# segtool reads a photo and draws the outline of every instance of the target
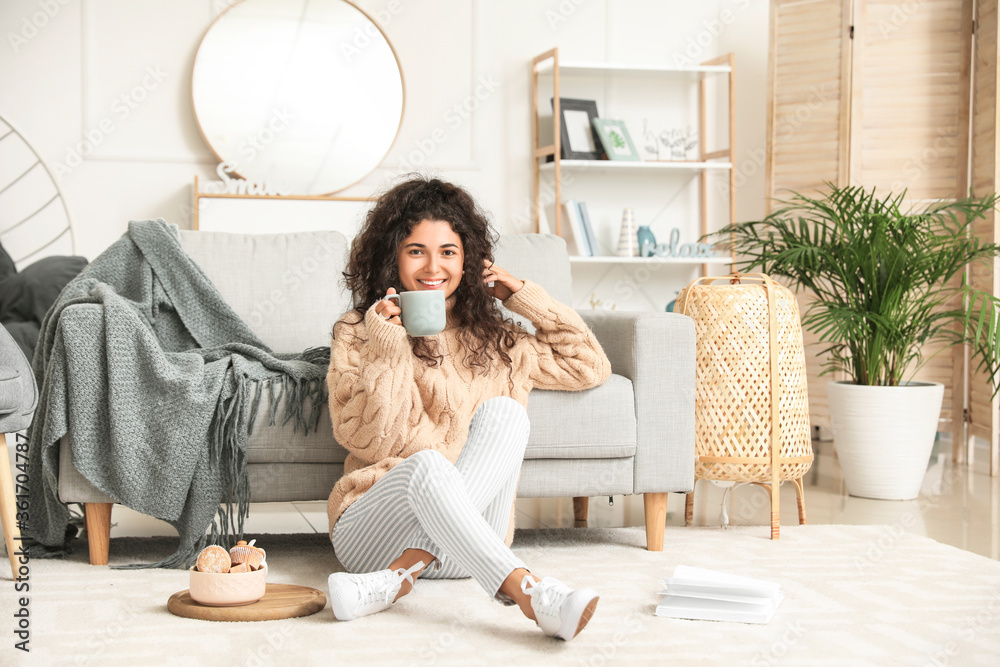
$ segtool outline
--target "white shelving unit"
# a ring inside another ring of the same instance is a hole
[[[698,214],[699,235],[708,234],[707,203],[707,174],[713,172],[728,172],[729,184],[728,220],[732,222],[735,210],[732,195],[734,184],[732,153],[734,126],[733,53],[697,65],[685,67],[652,65],[580,62],[560,62],[558,49],[554,48],[532,59],[532,146],[535,231],[539,229],[539,212],[542,208],[541,193],[541,175],[552,179],[555,199],[553,230],[557,235],[562,233],[562,189],[563,173],[606,173],[609,187],[623,174],[647,172],[686,172],[699,179]],[[692,85],[698,85],[698,159],[691,161],[627,161],[563,159],[561,141],[560,76],[585,77],[640,77],[654,81],[666,77],[675,82],[678,77],[687,77]],[[706,152],[706,79],[710,76],[726,76],[728,86],[728,147]],[[704,276],[709,264],[732,264],[732,257],[690,258],[650,258],[602,256],[598,257],[572,257],[571,262],[576,265],[609,264],[701,264]],[[539,75],[551,76],[552,83],[553,117],[553,141],[550,145],[539,146]]]

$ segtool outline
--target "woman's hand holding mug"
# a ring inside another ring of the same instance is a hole
[[[378,314],[392,324],[402,326],[401,313],[402,311],[397,302],[383,298],[377,304],[375,309]],[[395,295],[397,291],[391,287],[387,291],[386,296]]]
[[[407,291],[397,295],[395,288],[389,288],[385,297],[376,306],[376,313],[391,323],[402,325],[410,336],[429,336],[438,334],[446,328],[447,321],[445,293],[441,290],[423,290]]]

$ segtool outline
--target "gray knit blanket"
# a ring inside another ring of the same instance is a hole
[[[258,408],[267,396],[271,424],[289,422],[307,432],[316,427],[326,401],[325,378],[329,364],[329,348],[312,348],[298,355],[274,355],[223,299],[211,281],[180,247],[176,227],[161,220],[130,222],[128,232],[93,261],[62,293],[44,320],[32,367],[41,392],[29,433],[29,511],[27,536],[53,549],[63,546],[70,513],[57,494],[60,438],[69,433],[73,465],[89,482],[119,503],[167,521],[180,532],[178,551],[152,567],[188,567],[206,543],[226,543],[240,538],[250,499],[246,445]]]

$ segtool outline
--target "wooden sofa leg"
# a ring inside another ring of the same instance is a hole
[[[85,520],[88,538],[90,562],[91,565],[108,565],[112,503],[85,503]]]
[[[589,497],[574,497],[573,500],[574,522],[577,527],[583,526],[585,527],[587,523],[589,510]]]
[[[668,493],[644,493],[644,511],[647,542],[647,551],[662,551],[664,538]]]

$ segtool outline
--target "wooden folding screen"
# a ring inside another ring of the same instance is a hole
[[[850,30],[851,16],[848,3],[828,0],[772,0],[769,66],[770,91],[768,114],[766,185],[769,206],[793,192],[813,195],[828,182],[844,186],[848,179],[850,79],[850,41],[842,37]],[[816,352],[819,337],[805,330],[803,334],[806,350],[811,424],[815,427],[830,425],[825,385],[829,377],[819,378],[823,360]],[[800,292],[797,296],[800,313],[805,311],[810,297]]]
[[[978,0],[976,4],[974,51],[971,178],[973,194],[981,196],[1000,190],[1000,165],[998,159],[1000,152],[997,131],[999,122],[997,93],[998,63],[998,0]],[[1000,400],[993,398],[989,378],[983,373],[976,370],[977,363],[970,363],[968,369],[968,459],[972,457],[974,436],[985,438],[990,444],[990,470],[993,477],[1000,473]],[[1000,265],[995,261],[992,267],[974,267],[970,274],[970,282],[974,287],[1000,296]],[[998,242],[997,215],[995,211],[987,218],[976,223],[974,233],[985,241]]]
[[[786,190],[815,190],[824,181],[873,187],[886,194],[907,189],[910,203],[962,196],[968,192],[969,101],[972,0],[940,0],[933,3],[916,3],[911,0],[772,0],[771,105],[769,136],[771,159],[768,165],[768,195],[772,200]],[[916,377],[941,382],[946,386],[942,419],[952,421],[957,440],[961,440],[964,373],[964,353],[948,350],[937,355]],[[812,424],[829,424],[825,385],[830,376],[818,377],[822,362],[811,353],[809,392]],[[777,129],[798,122],[798,128],[783,141]],[[802,90],[812,90],[813,104],[801,98]],[[938,350],[928,349],[924,352],[930,358]]]

